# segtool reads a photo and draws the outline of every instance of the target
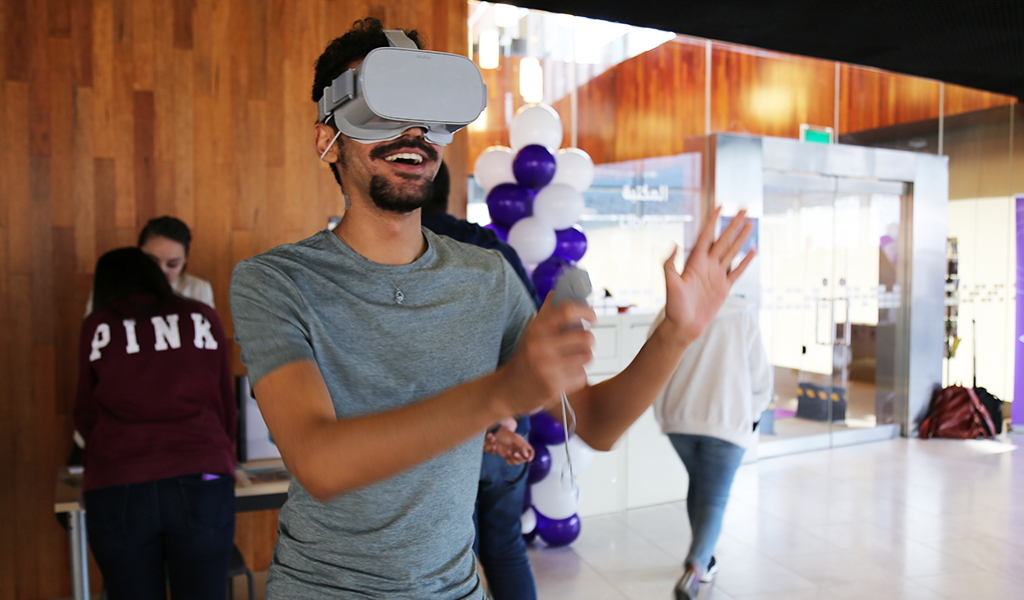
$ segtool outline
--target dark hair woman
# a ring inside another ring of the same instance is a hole
[[[212,286],[208,281],[185,272],[188,260],[192,235],[190,229],[183,221],[171,216],[161,216],[148,221],[139,234],[138,248],[156,264],[164,275],[172,291],[176,294],[202,302],[214,308],[214,302]],[[94,310],[95,290],[88,299],[86,310],[86,317]]]
[[[101,570],[110,600],[162,598],[168,582],[172,598],[225,599],[226,576],[233,545],[236,412],[226,341],[217,315],[208,305],[176,295],[159,267],[138,248],[121,248],[104,254],[97,263],[94,287],[95,311],[84,320],[80,340],[80,374],[74,413],[75,426],[85,439],[83,490],[90,547]]]

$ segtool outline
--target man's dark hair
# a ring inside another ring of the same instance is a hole
[[[448,200],[450,189],[450,176],[446,164],[443,160],[433,181],[431,197],[422,207],[422,212],[447,212]]]
[[[187,225],[179,219],[169,216],[162,216],[150,220],[141,231],[138,240],[138,247],[143,246],[150,238],[157,237],[163,237],[180,243],[184,248],[185,256],[188,257],[191,238],[191,233]]]
[[[390,46],[384,31],[384,27],[379,19],[368,17],[354,22],[352,27],[347,33],[331,41],[315,63],[312,97],[313,102],[319,102],[326,87],[329,87],[336,78],[350,68],[353,63],[362,59],[373,49]],[[424,47],[417,30],[406,31],[407,36],[420,48]],[[331,162],[330,166],[337,182],[341,185],[340,175],[335,164]],[[339,138],[338,145],[342,143]]]
[[[175,295],[164,274],[154,261],[144,254],[139,248],[126,247],[110,251],[101,256],[97,263],[94,280],[93,299],[94,310],[102,309],[131,295],[143,295],[155,297],[156,302],[150,305],[155,309]]]

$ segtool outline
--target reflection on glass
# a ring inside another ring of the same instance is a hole
[[[588,240],[588,250],[580,265],[590,272],[596,289],[608,289],[618,306],[632,306],[634,311],[656,311],[664,304],[664,275],[661,265],[675,246],[683,248],[694,239],[701,198],[701,156],[699,152],[603,165],[597,166],[594,183],[584,194],[587,207],[580,221]]]
[[[896,321],[899,296],[896,281],[902,184],[813,176],[796,176],[766,173],[760,245],[761,261],[761,325],[769,357],[775,368],[775,436],[796,437],[896,422],[894,381]]]

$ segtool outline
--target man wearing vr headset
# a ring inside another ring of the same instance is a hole
[[[426,200],[450,135],[479,116],[486,94],[478,73],[464,57],[418,50],[416,32],[385,31],[376,19],[365,19],[330,44],[317,63],[313,95],[322,113],[313,131],[316,152],[333,170],[350,207],[337,228],[242,261],[235,269],[230,293],[235,332],[261,411],[294,479],[279,517],[279,533],[267,585],[267,598],[333,598],[484,599],[473,557],[473,511],[485,428],[504,418],[558,405],[564,390],[576,412],[578,436],[597,449],[608,449],[656,398],[689,343],[701,334],[752,257],[729,269],[750,231],[741,215],[714,241],[715,210],[704,227],[682,274],[676,273],[672,256],[664,263],[667,289],[666,318],[629,367],[613,379],[588,387],[584,365],[590,360],[593,337],[579,322],[596,320],[594,312],[583,303],[544,304],[536,314],[526,290],[501,255],[438,236],[421,227],[419,208]]]

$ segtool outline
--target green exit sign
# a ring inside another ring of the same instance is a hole
[[[816,143],[829,144],[833,143],[833,129],[829,127],[814,126],[806,124],[801,124],[800,129],[800,140],[805,142]]]

